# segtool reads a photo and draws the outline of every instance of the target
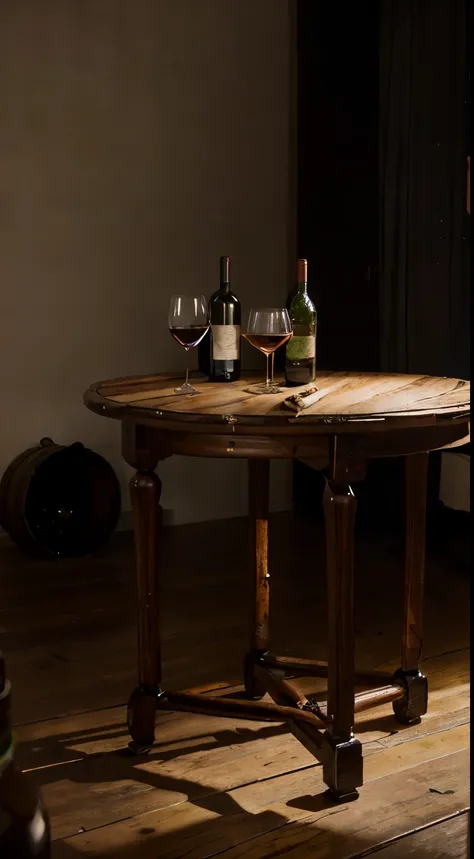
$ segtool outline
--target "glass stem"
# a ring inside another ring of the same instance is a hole
[[[186,372],[185,383],[183,384],[187,385],[188,383],[189,370],[187,366],[186,368]]]
[[[273,351],[271,354],[271,384],[273,387],[274,379],[274,360],[275,354]]]
[[[271,381],[270,380],[270,355],[268,352],[266,355],[266,389],[270,388]]]

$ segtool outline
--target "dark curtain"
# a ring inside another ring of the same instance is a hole
[[[298,0],[297,11],[298,94],[297,163],[298,210],[298,256],[308,257],[308,287],[318,311],[317,362],[319,369],[370,371],[378,369],[378,152],[378,45],[379,31],[378,2],[365,0],[349,3],[345,0]]]
[[[380,270],[379,317],[381,370],[469,377],[469,216],[466,211],[466,157],[468,153],[468,10],[466,0],[380,0],[379,104],[380,118]]]

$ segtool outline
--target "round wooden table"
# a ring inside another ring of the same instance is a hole
[[[314,404],[297,415],[282,404],[287,396],[305,390],[304,386],[274,395],[252,395],[245,389],[256,380],[250,376],[237,383],[215,384],[197,378],[200,396],[176,396],[174,390],[182,378],[171,374],[113,380],[95,384],[85,394],[85,404],[96,413],[122,421],[122,456],[137,471],[131,482],[138,588],[138,686],[129,701],[128,722],[134,752],[147,752],[153,744],[157,708],[272,721],[287,721],[293,733],[323,765],[323,778],[334,800],[355,799],[362,784],[362,746],[353,731],[356,712],[391,700],[396,717],[405,724],[418,720],[427,712],[427,681],[419,669],[423,635],[422,624],[428,451],[464,444],[469,440],[470,387],[467,381],[414,375],[319,372],[316,382],[321,397]],[[254,524],[255,550],[255,592],[253,634],[243,665],[247,701],[165,690],[161,685],[158,570],[161,482],[155,471],[158,462],[174,454],[248,459],[250,511]],[[322,469],[329,469],[324,501],[326,527],[329,643],[327,663],[280,657],[271,653],[268,634],[269,600],[268,552],[269,464],[273,458],[310,458]],[[353,549],[356,500],[350,484],[363,479],[368,458],[406,456],[406,522],[405,605],[401,644],[401,665],[395,675],[358,671],[354,665],[353,588]],[[284,675],[328,677],[327,706],[301,694]],[[355,686],[365,686],[368,690],[354,695]],[[259,701],[267,691],[274,702]]]

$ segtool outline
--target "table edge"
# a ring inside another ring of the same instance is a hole
[[[404,413],[382,413],[371,416],[366,414],[334,415],[328,414],[323,416],[295,414],[281,415],[234,415],[226,413],[203,415],[148,408],[109,400],[102,396],[99,390],[107,386],[111,387],[120,382],[124,383],[143,378],[154,379],[154,375],[143,377],[132,376],[96,382],[89,386],[83,396],[84,405],[91,411],[102,416],[120,420],[130,420],[136,423],[152,424],[163,429],[182,431],[200,428],[200,432],[221,432],[227,430],[238,433],[239,427],[270,432],[276,429],[299,432],[308,430],[313,433],[355,432],[437,426],[455,421],[470,422],[470,402],[454,407],[441,409],[437,412],[424,412],[416,411]],[[158,376],[176,378],[176,373],[163,373]]]

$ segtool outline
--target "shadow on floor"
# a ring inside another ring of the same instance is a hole
[[[426,843],[417,838],[417,844],[398,833],[389,836],[382,847],[360,832],[347,836],[341,820],[341,831],[335,831],[328,819],[336,814],[342,818],[347,811],[347,805],[335,809],[324,796],[311,798],[311,817],[290,821],[285,815],[267,811],[253,815],[243,811],[225,819],[211,820],[170,832],[158,832],[154,825],[137,827],[134,831],[129,827],[127,832],[119,828],[88,848],[87,834],[65,842],[55,842],[51,859],[79,859],[85,855],[100,859],[182,859],[207,859],[222,855],[229,859],[305,859],[316,856],[321,859],[356,859],[377,852],[381,859],[402,859],[406,854],[408,841],[416,859],[463,859],[469,855],[468,840],[468,814],[462,813],[456,822],[456,845],[447,851],[446,840],[436,843],[437,827],[429,826]]]

